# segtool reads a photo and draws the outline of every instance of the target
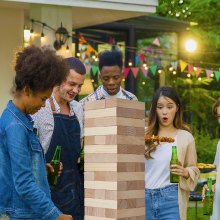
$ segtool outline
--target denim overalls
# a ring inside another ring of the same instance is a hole
[[[53,111],[54,123],[54,129],[50,145],[48,150],[46,154],[46,161],[50,162],[53,156],[55,149],[57,145],[61,146],[61,161],[63,164],[63,170],[61,174],[58,178],[58,182],[56,186],[51,186],[51,196],[53,201],[58,208],[65,214],[69,214],[73,216],[74,220],[84,220],[84,199],[83,192],[84,190],[83,185],[80,179],[80,175],[78,170],[77,163],[80,153],[81,146],[80,141],[80,126],[75,114],[73,116],[63,115],[65,114],[54,113],[54,103],[50,100],[51,107]]]

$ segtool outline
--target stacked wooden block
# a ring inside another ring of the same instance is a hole
[[[85,108],[85,195],[85,220],[111,220],[115,219],[124,220],[145,220],[145,194],[144,171],[144,148],[145,107],[144,103],[136,101],[119,99],[105,99],[86,103]]]

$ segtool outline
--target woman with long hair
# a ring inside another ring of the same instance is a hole
[[[145,175],[146,201],[146,220],[156,219],[159,220],[179,220],[177,219],[186,220],[187,212],[187,205],[189,197],[189,192],[195,188],[199,177],[199,171],[196,166],[197,158],[194,139],[188,126],[183,121],[183,109],[179,98],[175,90],[170,87],[161,87],[154,94],[149,114],[148,126],[146,131],[146,135],[151,136],[168,137],[173,139],[173,143],[154,142],[150,143],[146,146]],[[172,146],[177,146],[177,152],[179,164],[173,165],[170,166],[170,162],[172,153]],[[170,183],[170,172],[175,175],[179,176],[179,183]]]

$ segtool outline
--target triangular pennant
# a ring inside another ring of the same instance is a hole
[[[147,69],[143,67],[141,67],[141,69],[145,77],[147,77],[148,73],[148,69]]]
[[[139,61],[139,56],[137,54],[135,57],[135,65],[137,65],[138,67]]]
[[[172,61],[171,64],[171,65],[176,71],[177,67],[177,61]]]
[[[220,71],[214,71],[215,77],[218,82],[220,78]]]
[[[126,79],[129,73],[130,69],[131,68],[124,68],[123,71],[124,78]]]
[[[202,68],[198,67],[197,66],[196,75],[197,79],[198,78],[202,70]]]
[[[157,65],[154,65],[149,68],[153,75],[155,75],[157,69]]]
[[[192,73],[194,69],[194,67],[190,64],[188,64],[188,73]]]
[[[181,60],[180,61],[180,66],[181,72],[183,72],[187,65],[187,63],[185,61]]]
[[[97,75],[98,71],[98,66],[94,65],[93,64],[91,68],[93,69],[92,70],[94,76]]]
[[[155,38],[152,43],[153,44],[158,46],[159,47],[160,46],[160,42],[158,38]]]
[[[132,67],[131,70],[133,74],[134,78],[136,78],[138,74],[139,68],[137,67]]]
[[[91,65],[90,64],[86,64],[85,66],[86,70],[86,73],[90,73],[91,67]]]
[[[79,33],[79,44],[83,44],[88,42],[86,40],[81,33]]]
[[[153,52],[152,47],[150,47],[150,46],[146,48],[146,51],[151,54]]]
[[[206,75],[209,79],[213,73],[213,70],[208,70],[210,69],[206,70]]]
[[[139,58],[141,61],[144,61],[145,56],[144,53],[140,53]]]

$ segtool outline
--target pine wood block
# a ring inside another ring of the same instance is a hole
[[[89,119],[90,118],[102,118],[115,116],[113,117],[119,117],[130,118],[139,119],[143,120],[145,117],[145,110],[141,110],[128,108],[116,107],[112,107],[114,108],[109,108],[93,110],[89,110],[84,112],[85,120]]]
[[[113,182],[101,181],[84,181],[84,188],[87,189],[98,189],[113,190],[117,190],[117,182]]]
[[[118,191],[117,198],[120,199],[125,199],[140,198],[145,198],[145,189],[140,189],[142,190],[132,190],[122,191]]]
[[[134,162],[138,162],[143,161],[144,163],[144,155],[127,154],[117,154],[117,162],[131,162],[129,163]]]
[[[141,216],[145,215],[145,207],[140,207],[142,208],[138,208],[124,209],[119,209],[117,214],[117,218],[126,218],[136,216]]]
[[[85,220],[116,220],[116,217],[115,219],[113,218],[109,218],[103,217],[93,216],[85,215]]]
[[[129,154],[144,155],[145,151],[145,147],[142,143],[142,145],[136,145],[134,144],[136,143],[131,143],[135,145],[128,144],[118,144],[117,147],[117,153],[122,154]]]
[[[130,163],[126,162],[118,162],[117,165],[117,171],[120,172],[144,172],[145,170],[145,166],[143,162],[142,163],[140,162],[134,162]]]
[[[86,154],[94,153],[97,154],[113,154],[117,153],[118,146],[116,145],[86,145],[84,149],[85,155],[86,157]],[[143,149],[143,146],[142,147]]]
[[[117,163],[117,155],[115,152],[114,154],[110,153],[85,153],[85,156],[84,157],[86,162],[89,163]]]
[[[85,160],[84,168],[85,172],[88,171],[117,171],[117,163],[87,163]]]
[[[140,102],[135,100],[117,99],[102,99],[104,100],[99,100],[88,102],[85,103],[84,110],[97,109],[107,108],[112,107],[120,107],[136,109],[141,109],[139,110],[145,109],[145,104],[144,102]]]
[[[118,209],[124,209],[137,208],[144,207],[145,205],[145,199],[143,198],[139,199],[122,199],[118,200]]]
[[[118,218],[118,220],[145,220],[145,215],[141,216],[137,216],[124,218]]]
[[[101,109],[106,108],[106,100],[104,99],[102,100],[93,101],[87,102],[85,103],[84,108],[85,111],[96,109]]]
[[[84,180],[93,181],[95,180],[95,173],[93,172],[84,172]]]
[[[130,126],[110,126],[106,127],[88,127],[84,129],[84,134],[87,136],[94,136],[98,134],[99,135],[117,135],[134,136],[139,136],[143,138],[144,138],[144,128],[137,128]]]
[[[112,190],[96,189],[85,189],[85,197],[88,198],[100,199],[113,200],[117,200],[117,192],[116,190]]]
[[[85,198],[85,206],[90,207],[106,208],[113,209],[117,209],[117,200],[111,200],[97,199],[89,198]]]
[[[90,181],[106,181],[113,182],[117,181],[117,172],[113,172],[109,171],[108,172],[104,171],[97,171],[95,172],[85,172],[84,175],[84,179]]]
[[[100,117],[98,118],[88,118],[85,120],[84,127],[100,127],[117,126],[129,126],[143,128],[145,127],[145,120],[139,119],[130,118],[118,117]]]
[[[142,181],[138,180],[133,180],[135,181],[119,181],[117,187],[118,191],[125,191],[134,190],[145,189],[145,182],[143,179]]]
[[[117,181],[129,181],[129,180],[133,181],[138,180],[144,180],[145,178],[145,176],[143,172],[121,172],[119,173],[118,171],[117,176]]]

